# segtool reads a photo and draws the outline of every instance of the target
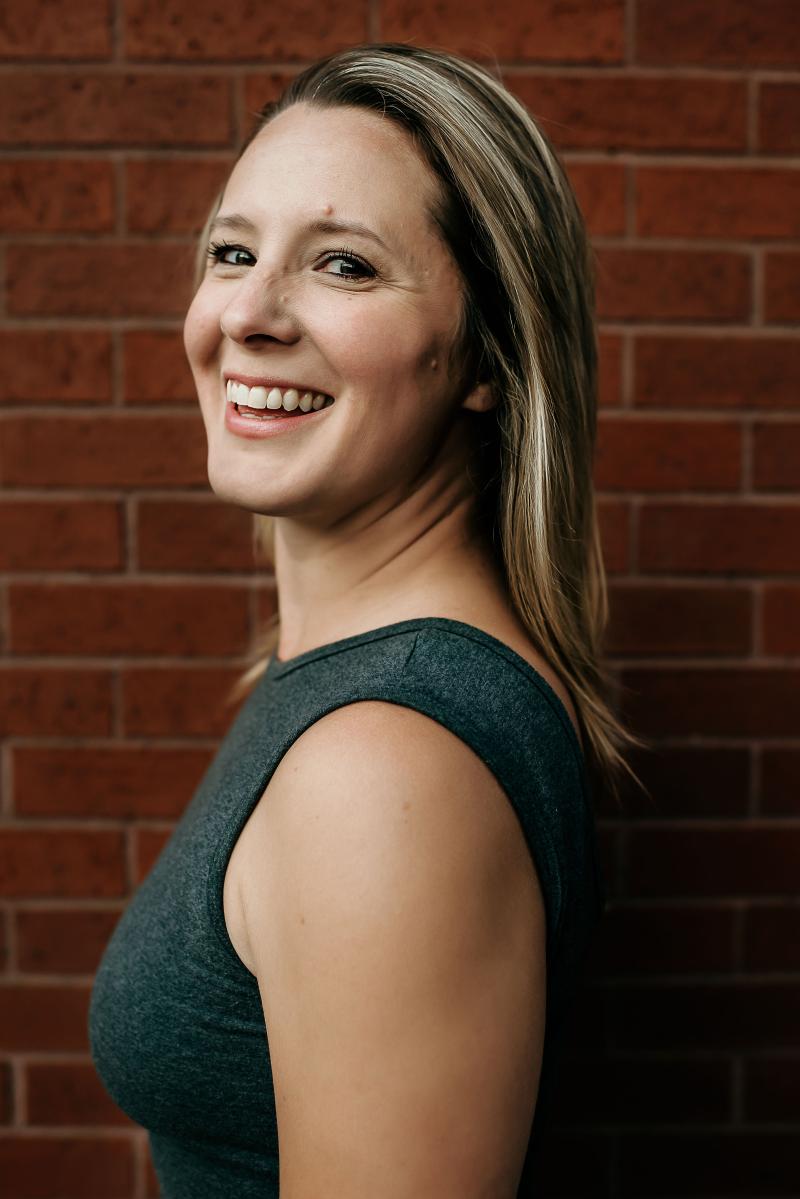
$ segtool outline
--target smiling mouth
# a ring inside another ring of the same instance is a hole
[[[333,397],[320,392],[304,391],[291,387],[280,388],[257,385],[250,387],[238,380],[229,378],[226,383],[226,402],[231,404],[237,412],[245,416],[251,416],[255,419],[269,419],[278,416],[288,416],[303,415],[331,406],[334,402]]]
[[[299,409],[288,411],[282,408],[276,410],[260,409],[234,403],[233,407],[235,412],[243,417],[252,418],[255,422],[299,418],[309,415],[314,415],[316,410],[305,412]],[[316,411],[320,411],[324,408],[329,406],[333,403],[331,399],[328,404],[323,405]]]

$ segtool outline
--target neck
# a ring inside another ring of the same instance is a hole
[[[419,616],[448,616],[468,620],[477,597],[489,595],[497,597],[505,593],[501,572],[488,545],[473,529],[475,495],[465,470],[429,477],[409,495],[383,495],[324,528],[289,517],[275,517],[275,572],[280,618],[279,659],[285,660],[313,648],[384,625]]]

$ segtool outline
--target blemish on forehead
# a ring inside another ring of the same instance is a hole
[[[332,216],[334,209],[332,203],[326,203],[323,207],[323,212],[325,216]]]

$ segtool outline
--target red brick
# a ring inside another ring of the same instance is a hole
[[[63,72],[30,72],[0,76],[0,143],[24,147],[45,145],[112,146],[228,146],[232,132],[230,80],[221,76],[156,72],[95,73],[77,69]]]
[[[128,668],[121,673],[124,732],[129,736],[183,737],[190,736],[217,737],[223,735],[233,720],[237,707],[226,703],[229,692],[242,671],[218,669]]]
[[[612,236],[625,234],[625,168],[612,163],[600,162],[567,162],[566,167],[591,236]]]
[[[13,1199],[60,1199],[67,1194],[82,1199],[127,1199],[133,1192],[135,1172],[133,1140],[129,1137],[78,1138],[71,1135],[57,1136],[21,1135],[0,1138],[0,1175],[13,1190]]]
[[[9,595],[12,652],[38,654],[156,655],[212,657],[245,652],[247,644],[248,622],[248,591],[242,587],[190,585],[106,584],[92,583],[36,584],[12,584]]]
[[[772,585],[765,588],[764,592],[762,614],[762,640],[764,651],[769,654],[800,654],[800,587],[787,585]]]
[[[141,883],[154,865],[161,851],[171,836],[172,828],[166,829],[157,829],[139,828],[134,831],[134,861],[136,862],[135,881],[137,885]]]
[[[11,1123],[13,1111],[13,1084],[10,1063],[0,1063],[0,1124],[6,1125]]]
[[[85,1052],[88,1048],[87,1025],[89,988],[85,986],[26,985],[17,983],[6,983],[0,987],[0,1049],[15,1051],[38,1051],[49,1050]],[[0,1168],[0,1177],[7,1177]],[[0,1137],[0,1146],[6,1142]]]
[[[745,150],[747,143],[745,82],[708,76],[679,78],[669,74],[640,76],[627,73],[604,73],[600,75],[561,74],[531,75],[505,74],[503,82],[519,97],[558,148],[598,148],[602,150]]]
[[[797,1180],[800,1175],[800,1142],[795,1133],[777,1132],[756,1132],[737,1128],[728,1132],[625,1134],[620,1139],[620,1195],[626,1199],[652,1199],[663,1196],[724,1196],[728,1197],[775,1196],[793,1197],[797,1192]]]
[[[515,61],[548,62],[621,62],[624,57],[624,6],[622,0],[609,0],[601,4],[588,0],[580,0],[566,5],[560,0],[541,0],[535,10],[492,4],[490,0],[470,0],[460,4],[455,0],[445,0],[437,5],[421,6],[409,0],[384,0],[381,10],[381,35],[388,41],[404,41],[411,37],[418,42],[447,46],[448,50],[480,59],[510,58]]]
[[[764,748],[762,752],[760,810],[767,814],[800,815],[800,750],[785,748]]]
[[[121,914],[118,909],[37,909],[19,909],[16,914],[16,941],[19,968],[24,972],[54,974],[90,974],[94,972]]]
[[[133,818],[178,818],[182,813],[210,762],[212,751],[199,748],[160,748],[121,745],[108,748],[51,748],[17,747],[11,751],[15,812],[27,816],[39,816]]]
[[[257,121],[257,117],[264,105],[278,99],[291,81],[299,72],[300,68],[292,69],[283,69],[279,68],[244,76],[244,108],[245,112],[243,126],[238,132],[242,138],[254,128]]]
[[[107,830],[96,831],[46,828],[28,829],[5,827],[0,830],[0,894],[7,897],[87,897],[117,897],[125,892],[124,849],[122,834]]]
[[[27,486],[129,487],[207,485],[207,441],[199,411],[183,415],[155,416],[117,412],[93,416],[64,415],[56,421],[31,422],[24,417],[8,415],[2,423],[2,439],[0,443],[0,466],[5,484]]]
[[[610,490],[684,490],[694,488],[709,490],[739,488],[741,473],[741,430],[739,424],[733,422],[688,420],[672,417],[660,419],[629,414],[619,416],[604,415],[600,418],[595,465],[595,482],[597,487]]]
[[[126,54],[131,59],[218,60],[251,60],[255,57],[284,60],[313,58],[367,40],[367,10],[362,0],[332,0],[323,7],[304,0],[288,0],[284,6],[254,5],[247,0],[229,0],[224,8],[212,3],[199,3],[195,0],[127,0],[124,25]]]
[[[800,252],[781,252],[775,251],[765,254],[764,271],[764,311],[766,320],[774,322],[795,322],[800,320]]]
[[[800,506],[730,501],[723,503],[645,503],[640,513],[639,539],[640,568],[645,571],[748,574],[761,573],[795,573],[800,571]]]
[[[797,855],[800,850],[800,827],[755,825],[750,822],[728,827],[638,827],[632,831],[629,849],[629,885],[631,894],[653,896],[699,895],[753,895],[800,892],[800,875],[797,870]]]
[[[759,92],[758,137],[759,148],[763,153],[796,154],[800,151],[800,84],[795,82],[771,81],[760,81]]]
[[[108,502],[62,501],[0,501],[0,570],[116,570],[123,564],[122,515],[118,505]]]
[[[756,489],[769,491],[780,490],[796,491],[800,486],[800,422],[796,423],[770,421],[755,424],[753,428],[753,482]]]
[[[126,403],[162,403],[189,402],[195,406],[199,403],[179,332],[136,330],[124,333],[124,389]]]
[[[751,307],[751,269],[749,259],[745,254],[725,251],[704,251],[673,249],[598,248],[597,302],[599,318],[609,320],[629,319],[634,321],[707,320],[718,322],[749,319]]]
[[[800,731],[797,697],[800,692],[800,670],[775,668],[719,668],[713,669],[684,667],[679,669],[627,669],[622,672],[628,719],[639,732],[660,736],[681,736],[693,734],[732,736],[797,736]]]
[[[684,1123],[723,1122],[728,1118],[730,1103],[730,1064],[719,1060],[670,1060],[621,1058],[616,1056],[593,1059],[569,1059],[560,1061],[552,1119],[558,1123],[605,1124],[648,1125],[673,1122],[678,1110]]]
[[[734,911],[731,907],[615,906],[605,912],[592,952],[593,973],[595,977],[689,973],[732,970],[734,966],[733,947]]]
[[[133,1123],[110,1098],[92,1064],[79,1062],[30,1062],[26,1069],[28,1104],[28,1123],[39,1126],[78,1125],[120,1125],[134,1127]]]
[[[748,969],[756,971],[800,971],[800,906],[795,902],[786,902],[780,903],[753,904],[747,909],[745,921],[745,964]]]
[[[800,341],[784,337],[747,337],[728,335],[723,337],[643,335],[634,338],[635,368],[635,403],[644,407],[703,409],[712,408],[744,408],[795,409],[800,405]]]
[[[751,648],[752,596],[747,588],[633,584],[615,583],[610,592],[611,617],[608,636],[608,652],[621,657],[641,654],[688,655],[746,654]]]
[[[110,16],[108,0],[81,0],[80,5],[54,5],[51,0],[5,0],[0,21],[0,57],[12,59],[101,59],[109,57],[112,50]]]
[[[22,159],[0,162],[0,231],[7,233],[74,232],[104,232],[113,229],[114,188],[111,163],[94,160],[76,161],[55,159],[44,161]]]
[[[603,551],[604,562],[607,573],[624,573],[629,567],[630,525],[630,513],[629,506],[625,501],[601,500],[597,507]]]
[[[694,0],[672,0],[666,5],[657,0],[639,0],[637,12],[637,60],[644,63],[698,63],[704,65],[763,66],[791,66],[800,64],[800,37],[795,0],[765,0],[755,5],[749,0],[706,0],[701,5]]]
[[[750,791],[750,758],[747,749],[668,744],[651,746],[628,755],[630,763],[648,790],[651,800],[626,797],[623,812],[626,818],[701,818],[744,815],[747,811]]]
[[[741,476],[741,428],[732,421],[663,418],[627,414],[623,416],[603,416],[599,422],[595,482],[599,489],[657,491],[693,489],[710,490],[728,490],[739,488]]]
[[[641,236],[717,238],[795,238],[800,236],[800,170],[787,168],[677,167],[638,167],[636,174],[637,213],[636,231]]]
[[[622,403],[622,338],[612,334],[600,333],[598,339],[598,378],[599,404],[604,407],[616,407]]]
[[[698,1049],[705,1053],[713,1050],[768,1049],[800,1046],[800,1023],[797,1019],[800,984],[779,982],[763,983],[731,979],[708,985],[691,980],[672,983],[647,981],[637,985],[618,986],[609,1000],[609,1033],[612,1041],[618,1048],[658,1050]],[[679,1189],[669,1195],[686,1193]]]
[[[5,735],[40,736],[108,735],[112,729],[112,677],[109,671],[37,668],[14,668],[0,669],[0,729]]]
[[[140,568],[146,570],[210,572],[230,571],[247,572],[255,569],[253,546],[253,519],[251,514],[243,509],[212,501],[184,502],[154,501],[139,502],[137,525],[137,560]]]
[[[192,253],[188,245],[181,243],[161,244],[155,257],[152,245],[15,245],[8,249],[8,308],[13,315],[130,317],[143,316],[182,316],[191,298]]]
[[[786,1124],[795,1123],[800,1104],[800,1060],[769,1056],[745,1060],[744,1091],[744,1110],[746,1121],[759,1123],[772,1121]]]
[[[130,231],[146,233],[197,233],[202,229],[216,195],[223,186],[232,166],[232,158],[218,159],[194,159],[182,158],[178,160],[149,159],[128,161],[126,172],[127,223]]]
[[[0,403],[62,402],[105,403],[111,398],[110,367],[111,354],[110,339],[107,333],[90,330],[26,330],[0,331],[0,356],[3,362],[3,370],[0,374]]]

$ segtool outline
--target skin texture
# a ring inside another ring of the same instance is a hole
[[[387,703],[351,704],[320,719],[296,740],[279,765],[234,847],[225,879],[224,912],[232,943],[261,990],[276,1089],[282,1199],[435,1199],[512,1199],[534,1111],[544,1023],[544,909],[535,869],[511,805],[488,769],[462,741],[422,714]],[[209,268],[185,320],[185,343],[208,436],[210,483],[221,500],[276,517],[275,571],[281,617],[280,660],[334,640],[413,616],[443,615],[482,627],[516,649],[570,700],[515,618],[490,552],[468,532],[474,496],[467,472],[478,416],[495,402],[488,384],[460,389],[445,369],[459,319],[462,284],[429,213],[438,183],[403,130],[378,115],[355,109],[318,110],[300,103],[277,117],[251,142],[226,185],[219,215],[247,218],[212,235],[239,248]],[[258,442],[234,437],[225,427],[224,371],[297,380],[336,397],[334,406],[303,429]],[[363,223],[385,244],[361,234],[308,232],[307,223],[324,218]],[[338,252],[346,246],[375,273],[356,282]]]

